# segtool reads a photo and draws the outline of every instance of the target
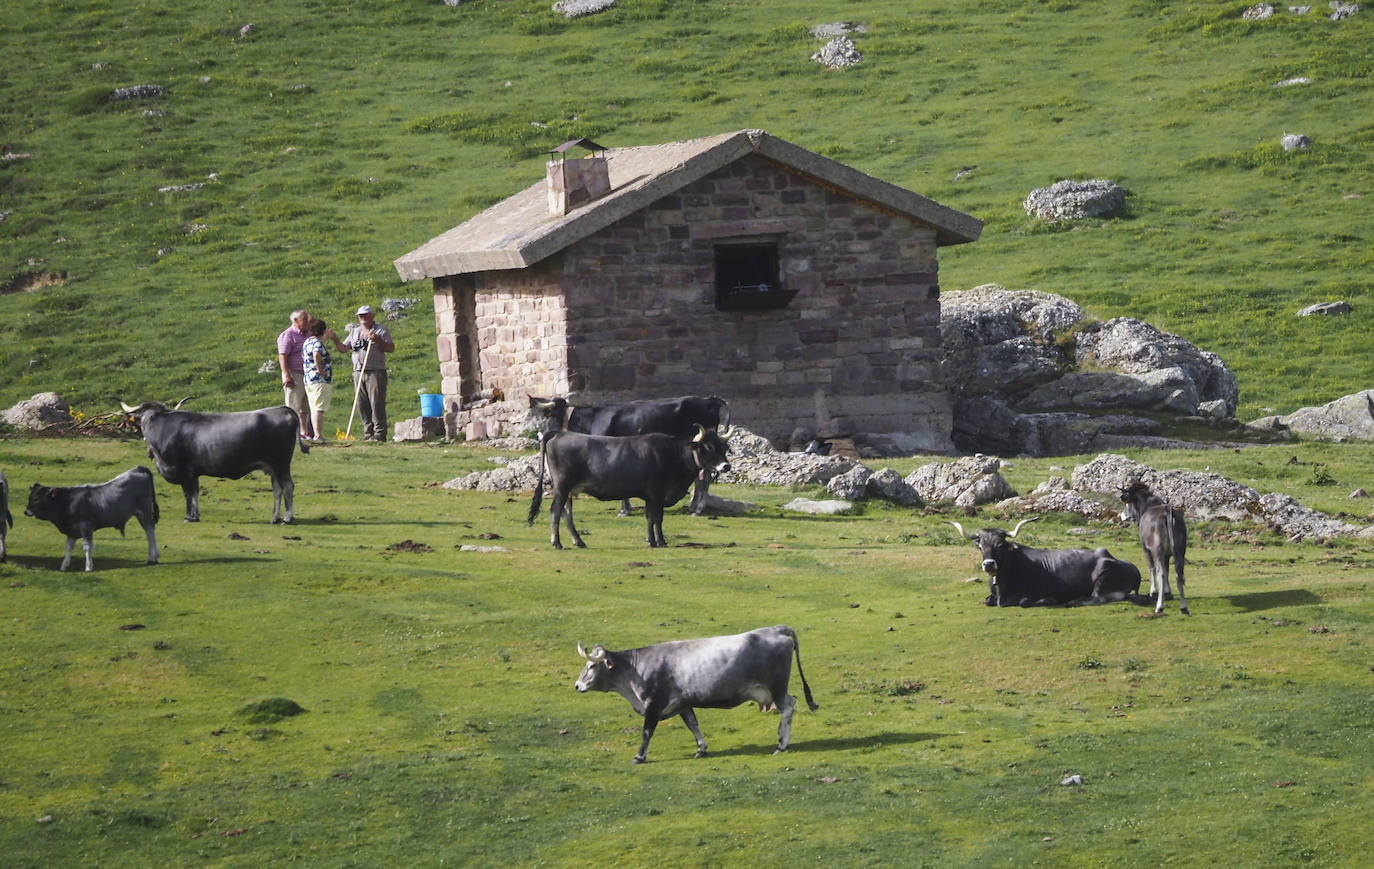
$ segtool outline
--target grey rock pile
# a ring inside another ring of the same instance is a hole
[[[1118,212],[1124,202],[1126,191],[1114,182],[1100,179],[1083,181],[1061,180],[1047,187],[1034,189],[1023,202],[1024,211],[1030,216],[1046,220],[1073,220],[1111,217]]]
[[[0,412],[0,423],[31,431],[40,431],[51,428],[71,425],[74,421],[70,413],[70,407],[67,401],[55,392],[44,392],[34,396]]]
[[[609,8],[615,4],[615,0],[559,0],[552,5],[552,10],[569,18],[574,18],[597,13]]]
[[[1280,143],[1284,151],[1305,150],[1311,146],[1311,141],[1306,135],[1285,133],[1281,138]]]
[[[135,99],[155,98],[165,96],[168,92],[164,87],[154,84],[141,84],[115,89],[109,96],[109,101],[119,101]]]
[[[1267,416],[1253,421],[1248,426],[1259,430],[1301,435],[1318,439],[1340,441],[1352,439],[1361,440],[1374,440],[1374,390],[1363,390],[1317,407],[1305,407],[1286,415]]]
[[[810,59],[832,69],[838,69],[859,64],[863,60],[863,56],[858,50],[854,42],[845,36],[839,36],[830,40],[817,52]]]
[[[1300,317],[1306,317],[1315,315],[1342,316],[1350,314],[1353,308],[1347,301],[1336,301],[1338,302],[1319,303],[1308,306],[1298,311],[1296,315]]]

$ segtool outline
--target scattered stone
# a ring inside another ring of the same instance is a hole
[[[1273,6],[1269,4],[1256,4],[1245,9],[1242,14],[1243,20],[1263,20],[1267,19],[1273,15],[1275,10]]]
[[[553,4],[552,9],[570,19],[598,13],[611,7],[615,4],[615,0],[558,0]]]
[[[169,193],[189,192],[204,188],[205,182],[195,182],[189,184],[158,187],[158,192]]]
[[[241,26],[238,31],[238,36],[241,38],[245,38],[252,34],[256,29],[256,25],[250,22]]]
[[[1299,6],[1292,6],[1288,7],[1290,12],[1296,15],[1306,15],[1311,11],[1312,7],[1309,5],[1301,5]]]
[[[1311,79],[1305,76],[1301,76],[1283,80],[1274,84],[1273,87],[1278,88],[1309,84],[1311,83]]]
[[[783,509],[791,511],[817,515],[836,515],[845,513],[852,509],[854,505],[850,502],[842,500],[815,500],[799,497],[784,505]]]
[[[411,307],[420,303],[421,300],[417,298],[387,298],[382,301],[380,306],[387,315],[387,319],[393,321],[405,318],[405,311]]]
[[[1352,491],[1349,497],[1353,499],[1368,498],[1370,494],[1362,487]]]
[[[164,87],[156,84],[142,84],[115,89],[109,96],[109,101],[120,101],[124,100],[163,97],[168,93]]]
[[[863,56],[857,49],[853,41],[844,36],[838,36],[828,42],[817,52],[810,59],[832,69],[838,69],[859,64],[863,60]]]
[[[1259,430],[1281,430],[1319,439],[1338,440],[1345,439],[1374,440],[1374,389],[1345,396],[1320,407],[1305,407],[1286,415],[1263,417],[1250,423],[1249,427]]]
[[[1100,179],[1083,181],[1061,180],[1048,187],[1035,189],[1027,197],[1023,206],[1027,215],[1046,220],[1067,220],[1107,218],[1116,214],[1124,202],[1126,191],[1114,182]]]
[[[1338,301],[1336,302],[1318,303],[1305,307],[1297,312],[1297,316],[1304,317],[1316,315],[1341,316],[1350,314],[1353,308],[1347,301]]]
[[[1285,133],[1281,138],[1280,143],[1284,151],[1303,150],[1311,146],[1311,141],[1306,135]]]
[[[9,164],[20,162],[32,158],[32,153],[16,153],[5,151],[2,158],[4,163]]]
[[[996,456],[978,454],[960,458],[948,463],[932,462],[917,469],[905,478],[905,482],[914,489],[927,504],[953,503],[957,507],[970,507],[1002,500],[1016,494],[998,471],[1002,461]]]
[[[883,468],[868,477],[865,487],[865,493],[867,497],[885,500],[900,506],[915,507],[925,506],[923,500],[918,492],[903,479],[900,473],[890,468]]]
[[[504,553],[512,551],[506,547],[497,545],[487,546],[481,546],[469,544],[464,544],[459,547],[460,551],[464,551],[482,553]]]
[[[1061,786],[1081,786],[1083,782],[1082,776],[1078,774],[1072,774],[1063,778],[1061,781]]]
[[[838,498],[848,501],[861,500],[865,496],[867,483],[872,474],[868,468],[862,465],[857,465],[847,471],[833,478],[826,485],[827,491]]]
[[[1362,8],[1360,4],[1356,3],[1337,2],[1337,0],[1333,0],[1328,4],[1333,11],[1329,17],[1330,21],[1339,21],[1354,15],[1361,11]]]
[[[703,511],[708,514],[717,515],[736,516],[745,515],[759,509],[759,505],[749,502],[721,498],[708,492],[703,507]]]
[[[159,108],[150,108],[145,110],[141,113],[141,117],[146,118],[158,118],[165,117],[169,114],[166,110]]]

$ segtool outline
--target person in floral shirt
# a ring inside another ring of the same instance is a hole
[[[329,350],[323,339],[338,340],[322,319],[312,319],[308,328],[309,334],[302,347],[302,356],[306,394],[310,411],[315,444],[324,444],[322,422],[324,414],[328,409],[332,395],[332,364]]]

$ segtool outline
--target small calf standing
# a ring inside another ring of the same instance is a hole
[[[8,529],[13,527],[12,513],[10,513],[8,500],[9,490],[8,484],[3,472],[0,472],[0,562],[6,561],[7,555],[6,538]]]
[[[25,515],[51,522],[67,537],[65,556],[59,568],[64,571],[69,567],[75,542],[78,537],[82,540],[85,557],[85,572],[93,571],[92,544],[93,531],[103,528],[118,528],[122,536],[127,522],[131,517],[137,518],[148,539],[148,564],[156,564],[159,558],[154,529],[159,517],[152,472],[145,467],[137,466],[102,484],[65,487],[47,487],[37,484],[32,485]]]
[[[1150,594],[1156,597],[1155,613],[1163,612],[1166,595],[1170,593],[1168,576],[1170,557],[1174,559],[1180,609],[1183,614],[1189,614],[1185,593],[1184,569],[1187,532],[1183,512],[1170,506],[1141,482],[1135,482],[1120,490],[1121,499],[1126,505],[1121,515],[1122,521],[1136,522],[1151,579]]]
[[[790,745],[790,727],[797,699],[788,693],[792,657],[794,652],[808,707],[813,711],[818,709],[801,668],[799,644],[794,630],[780,624],[735,635],[667,642],[625,651],[610,651],[597,644],[589,654],[578,643],[578,652],[587,661],[574,686],[578,692],[599,691],[620,693],[643,718],[642,741],[633,763],[644,763],[648,745],[658,722],[678,714],[696,738],[698,758],[705,756],[708,750],[696,719],[694,708],[732,708],[749,701],[758,702],[761,711],[776,708],[780,714],[777,754]]]

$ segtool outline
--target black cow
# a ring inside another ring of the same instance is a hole
[[[153,474],[146,467],[137,466],[102,484],[65,487],[46,487],[35,483],[31,488],[25,515],[51,522],[67,537],[65,555],[59,570],[67,570],[70,564],[75,540],[80,537],[83,543],[86,573],[93,570],[92,545],[93,531],[103,528],[117,528],[123,536],[125,526],[131,517],[137,518],[145,533],[148,543],[148,564],[157,564],[159,557],[154,528],[160,517],[156,499]]]
[[[1184,568],[1187,540],[1186,524],[1182,511],[1172,507],[1151,491],[1147,485],[1138,481],[1118,490],[1125,505],[1121,517],[1123,521],[1136,523],[1151,579],[1150,594],[1156,600],[1155,613],[1163,612],[1165,599],[1171,596],[1168,577],[1170,558],[1174,559],[1181,613],[1189,614],[1184,591]]]
[[[728,403],[720,397],[685,396],[676,398],[639,400],[626,403],[600,406],[573,406],[564,398],[543,398],[529,396],[530,410],[545,419],[544,432],[567,431],[593,435],[619,437],[656,433],[688,438],[695,437],[697,425],[723,432],[728,436],[730,415]],[[689,510],[695,516],[704,510],[711,477],[707,475],[698,478]],[[630,515],[630,506],[627,498],[622,503],[621,515]]]
[[[13,519],[9,509],[9,487],[3,472],[0,472],[0,562],[6,561],[7,557],[6,537],[8,529],[13,527]]]
[[[625,651],[610,651],[598,644],[587,654],[579,642],[577,649],[587,662],[574,686],[579,691],[613,691],[623,696],[644,719],[641,745],[632,763],[644,763],[648,745],[658,722],[679,714],[696,739],[698,759],[706,755],[707,747],[694,714],[694,708],[731,708],[753,700],[763,712],[776,708],[780,713],[778,752],[786,750],[790,742],[790,730],[796,699],[787,693],[794,651],[808,706],[813,711],[818,709],[802,670],[798,640],[793,630],[780,624],[735,635],[667,642]]]
[[[1010,533],[1000,529],[983,529],[975,535],[967,533],[958,522],[950,521],[963,537],[974,541],[982,555],[982,568],[989,576],[989,594],[985,602],[988,606],[1043,606],[1060,604],[1087,605],[1134,599],[1141,581],[1140,573],[1133,564],[1113,557],[1106,548],[1055,550],[1039,549],[1011,542],[1024,525],[1039,518],[1023,519]]]
[[[148,445],[148,455],[155,459],[159,473],[170,483],[182,486],[186,501],[186,521],[199,522],[199,477],[203,475],[237,480],[256,470],[263,470],[271,478],[274,500],[272,523],[292,524],[294,485],[290,468],[298,440],[299,418],[294,410],[284,405],[252,411],[225,413],[201,413],[178,410],[184,399],[171,409],[157,402],[146,402],[134,408],[120,402],[124,412],[133,418]],[[308,446],[301,441],[300,450],[308,454]]]
[[[629,437],[592,436],[571,432],[555,432],[542,435],[540,469],[527,520],[532,525],[542,504],[544,475],[547,469],[551,487],[551,544],[560,550],[559,519],[563,517],[577,547],[585,546],[573,523],[571,497],[582,492],[600,500],[644,499],[649,546],[667,546],[662,530],[663,510],[682,499],[696,478],[729,470],[728,446],[717,432],[698,426],[696,436],[690,440],[663,434],[648,434]]]

